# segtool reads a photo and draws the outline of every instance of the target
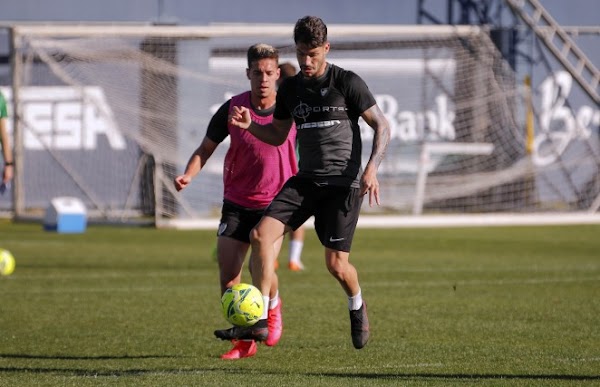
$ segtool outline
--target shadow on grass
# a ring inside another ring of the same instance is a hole
[[[126,355],[116,356],[112,355],[84,356],[51,355],[41,355],[19,354],[0,354],[0,359],[4,358],[11,359],[34,359],[45,360],[112,360],[135,359],[150,359],[157,358],[155,359],[166,358],[175,358],[179,356],[159,355]],[[4,369],[0,367],[0,370]]]
[[[471,374],[449,373],[369,373],[345,374],[335,373],[305,373],[299,372],[298,375],[321,378],[325,377],[345,379],[398,380],[416,380],[420,379],[441,380],[548,380],[577,381],[600,380],[600,375],[575,375],[553,374]],[[120,377],[144,375],[150,375],[158,373],[163,375],[170,373],[174,375],[191,374],[202,372],[225,372],[232,374],[248,375],[255,372],[241,369],[219,368],[160,369],[132,369],[122,370],[90,369],[26,367],[0,367],[0,374],[5,372],[16,373],[22,372],[43,374],[47,373],[58,374],[66,374],[76,376],[101,376]],[[173,358],[177,356],[156,356],[152,355],[132,356],[92,356],[88,357],[62,356],[0,355],[0,357],[42,359],[87,359],[91,360],[104,359],[126,359]],[[267,374],[283,376],[291,372],[267,372],[261,371],[260,374]]]
[[[454,379],[477,380],[475,379],[486,380],[504,379],[513,380],[574,380],[600,380],[600,375],[572,375],[550,374],[460,374],[428,373],[384,374],[378,373],[368,374],[364,373],[352,374],[324,373],[311,373],[310,376],[350,378],[377,379]]]

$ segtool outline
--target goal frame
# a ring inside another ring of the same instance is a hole
[[[23,123],[20,113],[20,95],[22,74],[21,41],[22,36],[64,38],[73,36],[84,37],[109,36],[152,36],[193,39],[208,39],[218,37],[243,37],[264,34],[269,36],[289,38],[294,27],[289,24],[219,24],[204,26],[113,25],[98,24],[86,26],[60,23],[29,23],[4,25],[9,30],[13,102],[14,154],[16,171],[13,188],[13,211],[15,218],[27,218],[21,193],[23,189],[23,176],[19,174],[23,164]],[[386,34],[409,39],[425,35],[434,38],[452,35],[460,37],[484,33],[486,27],[476,26],[420,25],[413,26],[403,25],[339,25],[333,24],[328,26],[329,38],[382,36]],[[434,153],[441,154],[453,153],[486,155],[492,153],[493,145],[484,143],[457,144],[429,143],[425,141],[422,145],[411,217],[385,217],[389,219],[402,219],[402,224],[411,224],[410,219],[418,219],[415,224],[423,223],[423,217],[428,216],[422,214],[426,186],[428,177],[427,164],[430,155]],[[184,221],[157,217],[151,221],[158,227],[189,228],[207,228],[207,219],[200,219],[194,227],[194,221]],[[599,223],[598,212],[599,203],[587,211],[581,211],[582,223],[592,220]],[[154,178],[157,182],[168,179],[161,168],[156,168]],[[164,192],[156,183],[154,195],[159,203]],[[126,218],[124,213],[103,217],[113,221]],[[465,218],[475,219],[476,213],[469,216],[459,216],[462,220],[457,223],[462,225]],[[554,222],[566,219],[565,215],[557,213]],[[572,222],[576,212],[570,212],[568,218]],[[485,214],[484,218],[493,218],[495,214]],[[215,219],[209,219],[208,224],[215,225]],[[552,218],[546,214],[542,218],[547,220]],[[600,202],[600,194],[594,202]],[[480,224],[478,220],[473,220],[473,224]],[[449,219],[452,215],[441,215]]]

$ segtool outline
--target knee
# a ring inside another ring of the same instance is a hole
[[[327,262],[327,268],[331,275],[338,279],[342,278],[345,271],[345,268],[342,260],[336,259],[328,259]]]
[[[250,241],[253,246],[265,244],[265,234],[260,228],[256,227],[254,227],[250,232]]]

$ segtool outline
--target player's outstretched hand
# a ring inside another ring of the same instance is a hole
[[[191,177],[188,177],[190,176],[184,174],[184,175],[177,176],[174,180],[174,185],[177,191],[180,191],[186,187],[191,181]]]
[[[248,129],[251,123],[251,117],[249,109],[245,107],[238,106],[234,106],[229,116],[229,124],[239,127],[243,129]]]

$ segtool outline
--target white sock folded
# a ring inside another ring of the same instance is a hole
[[[263,310],[263,312],[260,319],[262,320],[266,318],[267,320],[269,307],[264,307]],[[269,295],[261,297],[263,298],[263,305],[269,305],[269,300],[270,302]]]
[[[351,297],[348,297],[348,308],[351,310],[357,310],[361,308],[363,303],[362,294],[360,289],[359,288],[359,292],[355,295]]]
[[[279,303],[279,300],[278,291],[277,289],[275,296],[269,300],[269,309],[271,310],[277,307]]]

